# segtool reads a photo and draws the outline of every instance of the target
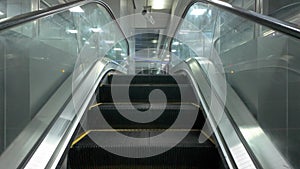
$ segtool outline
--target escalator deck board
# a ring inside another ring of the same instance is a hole
[[[166,100],[162,100],[162,97],[153,97],[156,99],[152,101],[154,102],[156,101],[159,102],[165,101],[170,102],[197,102],[197,100],[195,96],[194,91],[190,84],[172,85],[169,84],[161,85],[146,84],[142,85],[112,85],[104,84],[106,85],[101,85],[98,90],[97,99],[98,102],[149,102],[149,97],[151,92],[157,89],[158,90],[163,93],[164,93]],[[112,95],[112,91],[118,91],[113,94]]]

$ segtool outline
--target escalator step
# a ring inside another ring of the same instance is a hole
[[[158,118],[153,121],[149,123],[137,123],[129,120],[119,113],[120,111],[124,113],[128,113],[133,112],[129,104],[122,104],[118,105],[118,110],[114,104],[101,104],[97,107],[92,106],[87,115],[86,123],[89,128],[100,128],[98,129],[106,128],[103,122],[104,119],[111,126],[116,129],[124,128],[135,129],[145,129],[149,128],[158,129],[165,129],[170,127],[174,122],[177,118],[180,110],[187,116],[192,116],[191,112],[192,113],[198,113],[197,119],[191,119],[191,123],[196,125],[192,128],[202,128],[203,124],[205,120],[201,111],[199,113],[199,109],[196,105],[188,104],[181,104],[183,105],[177,104],[167,104],[165,109],[161,104],[156,104],[152,105],[151,110],[147,111],[151,117],[151,113],[162,112],[162,113]],[[144,113],[144,111],[149,109],[149,104],[134,104],[133,107],[137,109],[140,113]],[[191,124],[185,123],[180,124],[175,127],[182,128],[186,128]],[[99,114],[100,112],[104,118],[100,119]],[[147,118],[147,116],[144,117]]]
[[[128,79],[132,79],[133,80],[129,83],[132,84],[188,84],[189,82],[189,81],[185,75],[171,75],[173,76],[167,75],[122,75],[112,74],[108,76],[108,83],[111,84],[113,79],[114,84],[126,84],[128,81]]]
[[[128,86],[124,85],[120,85],[114,86],[117,90],[119,97],[117,98],[112,99],[111,92],[112,86],[110,85],[103,85],[99,88],[97,101],[100,102],[130,102],[148,102],[150,93],[154,90],[157,89],[161,90],[166,96],[168,102],[181,102],[182,97],[184,97],[186,101],[195,102],[195,96],[193,90],[191,86],[187,84],[181,85],[163,85],[159,84],[161,85],[131,85],[129,88],[129,93],[128,92]],[[127,99],[129,94],[130,100]]]

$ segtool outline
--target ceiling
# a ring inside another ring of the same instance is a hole
[[[142,62],[141,61],[144,57],[145,62],[150,62],[157,61],[161,60],[161,56],[162,50],[164,46],[166,38],[164,35],[169,25],[170,21],[170,16],[174,0],[131,0],[135,3],[136,9],[134,10],[136,15],[142,15],[141,13],[145,8],[152,19],[153,18],[154,22],[146,25],[140,25],[137,19],[134,26],[135,32],[135,55],[136,61]]]
[[[144,8],[144,6],[148,6],[151,7],[152,12],[159,12],[170,13],[172,6],[174,0],[132,0],[136,6],[137,11],[142,11]]]

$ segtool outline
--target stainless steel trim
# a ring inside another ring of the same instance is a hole
[[[63,140],[65,145],[66,146],[78,123],[78,118],[81,117],[81,112],[77,115],[74,109],[73,100],[68,100],[72,94],[72,74],[60,87],[30,123],[1,156],[0,159],[1,168],[17,168],[23,165],[24,161],[40,139],[51,123],[61,111],[67,101],[68,103],[64,110],[56,121],[31,158],[28,162],[25,168],[44,168],[43,165],[47,164],[46,161],[56,157],[60,157],[64,149],[60,150],[60,154],[53,156],[53,153],[59,150],[54,149],[60,145],[60,141],[65,137],[64,133],[68,133],[67,138]],[[104,73],[112,69],[115,69],[121,72],[125,72],[125,70],[118,67],[116,63],[111,62],[108,60],[102,59],[104,67],[102,67],[96,65],[91,73],[88,77],[97,77],[103,71],[97,82],[101,79]],[[78,89],[75,96],[78,96],[79,91],[81,93],[80,97],[85,99],[84,94],[90,93],[81,86],[91,82],[87,77]],[[58,160],[56,158],[52,164],[57,164]],[[93,88],[97,87],[96,83]]]
[[[116,70],[125,74],[127,70],[120,67],[116,64],[111,62],[108,62],[104,67],[102,72],[99,72],[97,81],[95,83],[91,89],[84,87],[89,85],[90,80],[85,80],[86,84],[82,85],[83,90],[80,89],[81,93],[81,95],[79,96],[87,95],[86,99],[76,117],[77,118],[72,121],[74,121],[71,125],[63,140],[61,141],[59,146],[56,150],[50,162],[48,163],[47,168],[51,168],[55,169],[58,163],[69,143],[72,136],[76,129],[76,128],[80,121],[83,114],[84,114],[88,107],[90,100],[94,97],[94,93],[98,85],[105,75],[108,72],[112,70]],[[94,76],[99,70],[96,66],[94,70]],[[94,78],[92,74],[91,78]],[[85,88],[86,90],[83,89]]]
[[[197,95],[205,112],[209,112],[209,109],[207,105],[205,104],[206,102],[204,98],[201,93],[196,80],[195,79],[193,73],[190,68],[191,67],[185,67],[188,65],[184,64],[181,64],[177,65],[169,71],[171,72],[169,73],[179,73],[182,71],[183,71],[187,74],[189,78],[192,83],[192,85],[196,92],[196,97]],[[231,159],[230,156],[226,150],[225,145],[223,142],[223,140],[221,138],[221,134],[218,130],[214,130],[214,132],[215,136],[223,154],[228,166],[230,169],[234,169],[234,164],[233,164]],[[208,119],[212,126],[212,128],[216,128],[216,125],[209,113],[206,113],[206,115]]]
[[[70,86],[72,83],[72,76],[69,76],[66,80],[52,96],[39,112],[26,127],[19,135],[3,153],[0,157],[0,161],[1,167],[10,168],[17,168],[21,165],[23,161],[34,147],[39,140],[47,129],[56,116],[60,111],[60,110],[71,95],[71,90]]]
[[[240,132],[243,136],[251,150],[256,157],[257,160],[263,168],[292,168],[292,166],[288,163],[284,157],[275,146],[270,139],[265,133],[251,113],[243,102],[229,84],[227,88],[228,98],[226,103],[226,107],[231,116],[238,127]]]
[[[28,162],[25,166],[26,169],[47,168],[56,168],[56,167],[74,132],[79,122],[87,107],[89,102],[93,95],[96,88],[97,88],[98,84],[103,77],[109,70],[116,69],[122,71],[118,66],[109,62],[103,62],[103,59],[102,62],[98,61],[87,76],[79,87],[73,94],[72,99],[68,103],[66,107],[63,111],[50,130]],[[79,113],[75,108],[74,104],[83,105],[79,107]],[[95,77],[98,77],[95,83],[90,83],[93,82]],[[80,100],[74,100],[74,98],[80,98]]]
[[[246,168],[256,168],[256,167],[250,156],[239,137],[229,119],[227,114],[223,114],[222,120],[218,125],[214,119],[216,119],[214,111],[213,113],[207,104],[211,102],[210,101],[211,89],[206,77],[205,72],[202,70],[200,65],[197,60],[191,59],[188,63],[184,63],[180,65],[175,66],[172,71],[178,71],[183,70],[187,72],[193,80],[193,85],[196,86],[198,96],[205,111],[207,117],[209,121],[212,126],[215,135],[222,152],[229,167],[229,168],[233,168],[236,166],[241,169]],[[181,65],[188,65],[188,69],[184,66]],[[228,148],[230,152],[226,151],[226,147]],[[220,133],[217,129],[217,126],[220,130]],[[224,137],[224,143],[222,138],[220,137]],[[230,157],[232,157],[234,161],[232,161]],[[223,104],[222,102],[218,104]]]

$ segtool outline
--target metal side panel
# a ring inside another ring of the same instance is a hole
[[[255,156],[260,165],[264,168],[292,168],[292,167],[276,147],[260,126],[257,121],[249,110],[231,86],[228,85],[227,90],[228,98],[226,104],[227,110],[235,123],[238,127],[239,132],[243,135],[243,138],[247,143],[249,147]]]
[[[43,107],[31,121],[23,130],[11,144],[3,153],[0,158],[0,168],[16,168],[21,165],[23,161],[32,150],[36,144],[43,135],[43,134],[47,129],[49,125],[57,115],[60,111],[60,110],[71,95],[71,89],[70,87],[72,83],[72,77],[70,76],[59,88],[52,96]]]
[[[117,65],[110,62],[103,62],[104,60],[100,61],[102,62],[98,61],[77,89],[72,94],[72,99],[68,103],[66,107],[61,114],[58,119],[51,128],[49,132],[28,162],[25,166],[26,169],[47,168],[55,168],[60,160],[72,136],[75,131],[77,126],[87,107],[89,102],[93,95],[99,83],[104,76],[107,72],[113,70],[117,70],[121,72],[125,71]]]
[[[85,78],[76,77],[84,80],[79,83],[72,79],[72,75],[67,79],[48,101],[22,132],[0,157],[0,168],[18,168],[22,167],[35,169],[40,168],[55,168],[80,120],[81,117],[88,103],[100,81],[107,72],[111,70],[117,70],[121,72],[127,72],[123,68],[108,60],[103,59],[100,61],[96,62]],[[75,82],[78,86],[72,86]],[[32,157],[28,157],[31,153]],[[75,89],[72,92],[72,87]]]
[[[210,100],[212,96],[210,85],[204,72],[199,65],[197,60],[192,59],[187,63],[182,63],[175,66],[171,71],[175,73],[182,71],[186,72],[192,80],[192,82],[197,92],[196,95],[199,97],[208,121],[212,128],[221,150],[228,165],[230,169],[234,168],[249,169],[256,168],[251,158],[246,149],[243,145],[228,117],[226,114],[223,114],[220,122],[218,123],[216,122],[215,117],[216,112],[212,112],[209,103],[212,101]]]

